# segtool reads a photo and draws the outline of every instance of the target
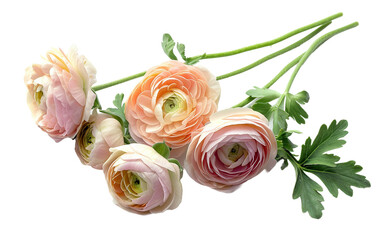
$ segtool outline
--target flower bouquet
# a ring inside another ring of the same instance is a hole
[[[294,121],[298,124],[305,124],[309,114],[302,106],[310,100],[307,90],[292,94],[291,87],[300,69],[320,46],[336,35],[358,26],[356,22],[328,32],[316,38],[302,54],[298,54],[263,87],[254,87],[246,91],[246,98],[230,108],[218,111],[219,99],[230,97],[221,95],[220,81],[250,70],[274,58],[298,48],[306,42],[314,38],[343,13],[339,13],[289,32],[272,40],[229,51],[214,53],[205,53],[190,57],[186,55],[185,44],[175,42],[169,33],[163,35],[162,46],[164,53],[171,59],[146,70],[122,79],[94,86],[96,79],[96,68],[73,47],[66,52],[60,49],[53,49],[47,52],[41,63],[32,65],[26,69],[24,80],[28,90],[27,101],[37,126],[57,142],[67,138],[75,139],[75,151],[81,163],[103,171],[111,195],[118,206],[131,212],[140,214],[157,213],[176,208],[181,204],[183,188],[180,180],[185,172],[198,183],[216,190],[231,193],[263,171],[271,171],[280,161],[282,170],[291,165],[296,171],[296,180],[292,195],[294,199],[301,198],[302,212],[308,212],[312,218],[321,218],[323,209],[322,185],[311,178],[314,174],[335,198],[339,190],[352,197],[353,187],[363,188],[370,187],[370,181],[358,173],[363,169],[353,161],[340,162],[340,157],[328,152],[343,147],[347,130],[347,120],[333,121],[328,125],[323,124],[314,138],[308,137],[299,149],[291,140],[292,135],[302,133],[295,129],[288,129],[288,121]],[[312,30],[298,41],[238,69],[217,76],[198,64],[204,60],[224,57],[230,62],[230,56],[274,45],[296,35]],[[136,78],[142,78],[125,100],[123,93],[117,93],[113,102],[114,107],[104,109],[96,93],[103,89],[115,86]],[[289,71],[293,71],[284,89],[280,92],[270,88]]]

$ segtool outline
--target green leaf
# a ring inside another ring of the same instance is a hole
[[[96,96],[92,109],[97,109],[101,110],[102,108],[102,107],[99,100],[97,93]],[[94,90],[93,92],[95,93]]]
[[[288,160],[285,159],[283,162],[282,167],[281,165],[281,170],[284,170],[288,165]]]
[[[255,111],[259,112],[269,119],[269,117],[271,106],[269,103],[260,102],[256,101],[252,106],[251,108]]]
[[[293,133],[298,133],[300,134],[301,132],[293,130],[287,131],[286,132],[283,128],[279,133],[279,135],[275,138],[278,140],[279,140],[281,145],[280,148],[284,148],[287,150],[291,152],[293,152],[293,149],[297,147],[289,138]]]
[[[273,106],[270,110],[270,118],[269,118],[273,125],[273,133],[276,135],[278,135],[281,129],[282,130],[286,130],[287,128],[287,123],[286,121],[288,117],[288,115],[281,107],[277,107]]]
[[[337,156],[332,154],[322,154],[322,155],[317,157],[313,159],[312,159],[304,164],[304,166],[313,165],[323,165],[327,166],[334,167],[336,166],[336,162],[340,160],[340,157]]]
[[[259,88],[255,87],[254,89],[251,89],[246,92],[246,94],[250,96],[258,99],[257,102],[269,102],[275,99],[280,97],[281,95],[280,93],[274,90],[268,89]]]
[[[304,104],[309,102],[310,97],[307,91],[302,91],[294,95],[294,97],[299,103]]]
[[[308,102],[309,100],[309,96],[307,92],[303,91],[295,95],[289,93],[286,95],[285,110],[293,119],[295,119],[298,124],[304,124],[306,119],[308,118],[308,114],[306,112],[301,106],[300,104],[304,104]]]
[[[178,160],[173,158],[171,158],[167,160],[170,161],[168,162],[175,163],[177,165],[178,165],[180,172],[180,178],[184,177],[183,176],[183,168]]]
[[[177,58],[174,53],[173,50],[175,46],[175,43],[172,38],[170,34],[167,33],[163,35],[162,48],[168,57],[173,60],[177,60]]]
[[[325,152],[342,147],[346,142],[343,140],[341,138],[347,135],[348,132],[344,130],[347,128],[348,124],[346,120],[341,120],[338,124],[335,120],[330,124],[329,129],[324,123],[321,127],[315,139],[312,144],[310,137],[308,138],[302,148],[299,163],[302,165],[309,165],[318,163],[331,166],[335,158],[330,155],[324,154]],[[325,161],[329,164],[324,164]]]
[[[185,54],[185,45],[181,43],[177,43],[177,49],[179,53],[184,61],[187,61],[187,58]]]
[[[100,112],[111,115],[113,117],[120,122],[121,125],[123,130],[124,138],[124,143],[129,144],[131,138],[128,129],[129,124],[127,120],[126,119],[124,109],[125,109],[125,105],[123,102],[124,95],[122,92],[121,94],[117,94],[113,103],[116,108],[108,108],[105,110],[100,110]]]
[[[296,167],[296,171],[297,177],[295,186],[293,192],[293,196],[292,194],[293,199],[301,198],[302,209],[303,213],[308,212],[311,217],[317,219],[321,218],[322,214],[322,210],[324,210],[324,206],[320,203],[324,201],[322,195],[318,192],[323,190],[321,186],[313,180],[306,175],[299,167]]]
[[[204,54],[199,56],[187,58],[186,61],[185,65],[186,64],[189,65],[193,65],[199,62],[200,60],[205,58],[206,54],[205,52]]]
[[[165,158],[168,159],[170,155],[170,148],[164,143],[166,142],[161,142],[163,143],[157,143],[152,146],[156,152],[157,152]]]
[[[313,218],[321,218],[323,207],[321,203],[324,198],[317,192],[322,190],[321,186],[307,176],[305,173],[313,174],[319,178],[334,197],[338,197],[338,190],[340,190],[349,196],[353,195],[352,187],[364,188],[372,186],[365,176],[358,174],[363,168],[352,161],[341,163],[337,163],[340,158],[335,155],[325,153],[328,151],[342,147],[346,143],[342,138],[348,133],[345,130],[348,124],[346,120],[343,120],[338,123],[334,120],[329,127],[322,125],[316,137],[312,143],[311,137],[307,139],[302,147],[300,159],[299,161],[284,148],[284,155],[280,156],[291,161],[296,170],[297,179],[293,195],[294,199],[301,197],[303,212],[308,211]],[[278,139],[278,142],[282,142],[283,139]]]
[[[325,185],[333,196],[336,197],[338,196],[338,190],[340,190],[349,196],[353,196],[353,191],[351,186],[362,188],[371,187],[370,181],[366,180],[366,177],[358,174],[357,173],[361,171],[363,167],[356,165],[354,161],[348,161],[350,162],[340,163],[335,165],[335,167],[320,165],[311,166],[306,170],[316,175]]]

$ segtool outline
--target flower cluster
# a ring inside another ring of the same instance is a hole
[[[293,194],[293,198],[301,198],[303,211],[315,218],[321,217],[323,198],[317,191],[319,185],[304,173],[316,174],[335,197],[339,189],[351,196],[351,187],[370,187],[365,177],[357,174],[359,167],[354,162],[336,163],[340,158],[325,152],[343,146],[341,138],[346,135],[347,121],[333,122],[329,127],[323,125],[314,141],[308,138],[302,148],[299,161],[295,152],[296,145],[291,142],[290,137],[295,131],[288,129],[287,120],[292,119],[302,125],[309,116],[301,106],[310,100],[306,90],[296,94],[289,93],[292,83],[298,71],[312,53],[331,37],[358,24],[354,23],[326,34],[316,40],[306,52],[292,61],[274,78],[262,88],[256,87],[247,91],[248,98],[231,108],[218,111],[221,89],[218,81],[244,72],[276,56],[295,48],[316,35],[342,14],[337,14],[294,31],[276,39],[237,50],[214,54],[205,54],[186,58],[184,44],[177,44],[177,49],[184,62],[178,61],[173,51],[175,43],[169,34],[164,35],[162,45],[164,51],[171,59],[144,72],[105,85],[93,86],[96,81],[96,70],[86,58],[78,54],[76,49],[72,48],[66,53],[60,49],[49,50],[41,64],[34,64],[26,69],[25,82],[28,90],[27,101],[37,126],[57,142],[67,138],[75,139],[75,151],[81,163],[103,171],[111,195],[119,207],[131,212],[141,214],[155,213],[177,208],[181,202],[183,188],[181,182],[184,168],[190,177],[198,183],[219,191],[232,192],[264,170],[269,171],[280,161],[284,161],[282,169],[290,163],[295,167],[297,179]],[[206,58],[223,57],[274,44],[294,35],[315,27],[314,31],[299,41],[245,67],[217,77],[205,68],[193,65]],[[134,88],[124,103],[123,94],[117,94],[114,103],[115,108],[102,109],[95,92],[137,77],[143,77]],[[286,72],[294,66],[295,70],[283,94],[269,88]],[[341,175],[354,179],[347,182]]]

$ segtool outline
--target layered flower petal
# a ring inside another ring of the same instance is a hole
[[[173,149],[177,156],[171,155],[174,157],[178,157],[185,152],[185,146],[191,141],[191,133],[207,123],[211,114],[217,111],[217,105],[220,95],[220,86],[213,75],[209,71],[204,68],[186,65],[177,61],[169,61],[148,70],[145,75],[142,81],[135,87],[127,101],[125,113],[126,117],[129,122],[129,132],[136,142],[152,145],[156,143],[165,141],[167,145]]]
[[[109,149],[113,147],[117,147],[123,145],[124,143],[122,127],[120,123],[109,115],[103,114],[97,114],[95,111],[90,117],[88,122],[84,122],[80,130],[77,135],[75,148],[77,155],[83,164],[92,166],[94,168],[98,169],[102,169],[102,166],[106,160],[110,157],[111,153]]]
[[[108,160],[103,166],[103,168],[108,186],[111,194],[119,206],[131,212],[142,214],[163,212],[168,209],[174,209],[180,204],[182,197],[182,186],[180,180],[180,170],[177,164],[171,163],[152,148],[152,147],[142,144],[135,143],[111,149],[112,153]]]
[[[46,57],[42,64],[34,64],[26,69],[24,80],[28,90],[27,97],[27,101],[35,121],[38,126],[57,142],[67,137],[71,138],[75,137],[83,121],[88,121],[94,101],[96,96],[91,89],[96,80],[95,76],[96,70],[84,56],[79,56],[75,48],[71,48],[66,55],[61,49],[53,49],[47,52]]]
[[[258,174],[264,169],[271,170],[276,163],[275,159],[277,152],[277,144],[273,133],[268,126],[268,121],[263,115],[248,108],[237,108],[221,111],[216,113],[211,116],[211,122],[194,134],[188,149],[186,159],[185,168],[191,177],[200,184],[205,185],[218,190],[227,191],[234,191],[238,186],[252,178]]]

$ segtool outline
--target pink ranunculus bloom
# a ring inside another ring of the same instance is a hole
[[[191,133],[207,123],[211,114],[217,111],[217,106],[220,95],[220,86],[213,75],[207,70],[203,68],[187,65],[177,61],[168,61],[147,71],[143,78],[134,89],[127,101],[125,111],[126,117],[129,122],[129,131],[134,140],[140,143],[145,143],[149,145],[164,141],[168,146],[172,148],[171,156],[180,159],[180,155],[186,152],[186,149],[191,139]]]
[[[194,134],[188,149],[185,168],[190,176],[197,182],[203,185],[222,191],[231,192],[235,190],[243,183],[257,175],[264,169],[271,170],[276,162],[275,157],[277,153],[277,144],[273,133],[268,126],[268,121],[263,115],[248,108],[237,108],[220,111],[211,116],[211,122]]]
[[[102,166],[111,155],[110,148],[119,146],[124,145],[123,131],[120,122],[115,119],[109,115],[105,114],[99,114],[95,111],[90,117],[88,121],[84,122],[76,137],[75,151],[77,155],[83,164],[91,166],[96,169],[102,169]]]
[[[57,142],[67,137],[71,138],[75,137],[83,121],[87,121],[91,113],[91,111],[96,95],[92,92],[91,87],[95,82],[96,70],[88,60],[83,56],[79,56],[75,48],[71,48],[66,55],[61,49],[53,49],[47,52],[46,57],[41,64],[34,64],[26,69],[24,80],[28,90],[27,97],[27,101],[35,121],[38,126]]]
[[[181,203],[182,197],[182,186],[180,180],[180,170],[177,164],[171,163],[157,152],[151,147],[145,144],[133,143],[134,144],[125,145],[115,148],[111,148],[112,154],[103,166],[105,177],[111,194],[117,204],[124,209],[136,213],[142,214],[163,212],[168,209],[175,209]]]

